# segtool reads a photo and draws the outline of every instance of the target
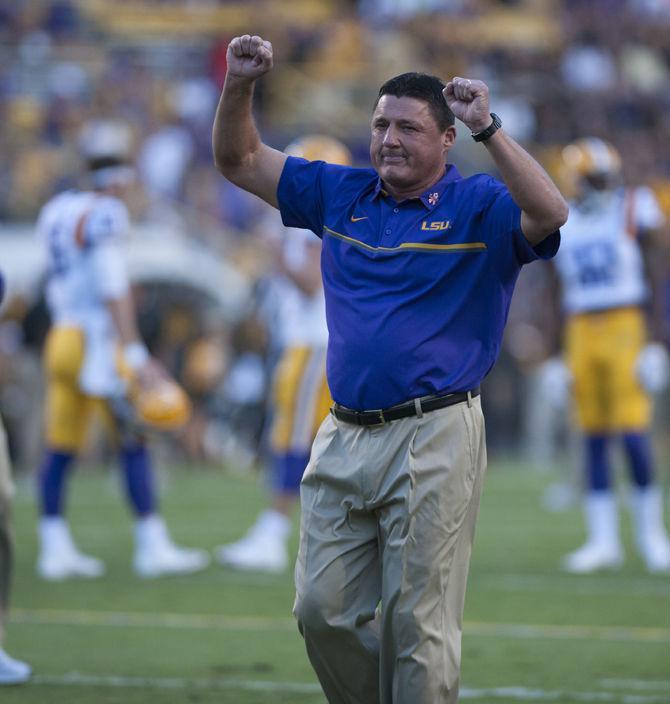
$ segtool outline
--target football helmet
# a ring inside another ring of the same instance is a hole
[[[562,152],[563,161],[569,170],[578,178],[599,177],[612,177],[618,175],[621,170],[621,157],[613,145],[599,138],[590,137],[578,140],[566,146]]]
[[[303,158],[309,161],[320,160],[330,163],[348,166],[352,164],[352,156],[349,150],[344,144],[333,138],[328,136],[316,134],[304,136],[294,141],[287,146],[284,151],[290,156],[294,156]]]

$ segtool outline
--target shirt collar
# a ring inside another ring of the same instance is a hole
[[[431,186],[421,195],[417,197],[430,211],[438,205],[447,186],[452,182],[460,179],[461,175],[453,164],[447,164],[445,171],[441,179]],[[374,200],[381,195],[385,197],[389,195],[384,188],[381,178],[378,178],[371,196],[371,200]]]

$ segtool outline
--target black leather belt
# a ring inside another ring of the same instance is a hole
[[[356,411],[335,403],[330,412],[339,420],[349,423],[364,426],[381,425],[387,422],[406,417],[417,416],[452,405],[464,402],[480,394],[480,387],[468,392],[454,393],[442,396],[427,396],[384,409]]]

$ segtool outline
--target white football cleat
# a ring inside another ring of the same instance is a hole
[[[251,540],[247,537],[235,543],[218,547],[215,552],[216,558],[220,564],[237,569],[275,573],[281,573],[287,569],[289,560],[287,550],[283,543],[277,541],[257,539]]]
[[[588,542],[577,550],[570,553],[563,558],[562,565],[563,570],[575,574],[586,574],[606,569],[617,569],[621,567],[623,563],[623,552],[618,545],[612,545],[608,546],[590,542]]]
[[[72,578],[82,578],[89,579],[101,577],[105,572],[105,563],[96,558],[80,552],[71,536],[68,525],[62,517],[45,517],[40,520],[39,529],[40,551],[38,557],[36,568],[38,575],[47,581],[60,581]]]
[[[221,546],[215,549],[216,560],[222,565],[241,570],[247,570],[274,573],[281,573],[287,569],[289,562],[289,557],[286,544],[291,527],[290,519],[275,510],[268,510],[261,514],[257,521],[243,538],[234,543]]]
[[[86,555],[75,550],[75,551],[40,553],[37,564],[37,572],[40,577],[48,581],[60,581],[72,578],[94,579],[103,576],[105,572],[105,566],[102,561],[94,557]]]
[[[587,541],[582,547],[566,555],[562,561],[562,567],[565,571],[575,574],[586,574],[605,569],[618,569],[623,563],[623,552],[619,536],[619,523],[617,501],[616,497],[611,491],[591,491],[584,497],[584,511],[587,529]]]
[[[167,575],[190,574],[203,570],[209,565],[210,559],[206,550],[181,548],[175,545],[171,545],[153,549],[139,550],[134,554],[133,567],[137,575],[144,578],[154,578]]]
[[[640,547],[639,550],[648,572],[655,574],[663,574],[670,573],[670,542],[665,535],[656,535],[658,536],[648,537]]]
[[[206,550],[199,549],[185,548],[175,545],[170,538],[164,522],[160,517],[152,515],[137,521],[135,532],[136,536],[136,547],[133,560],[133,568],[137,575],[144,578],[154,578],[168,575],[191,574],[205,569],[210,564],[210,556]]]
[[[32,673],[31,667],[26,663],[15,659],[9,656],[4,650],[0,648],[0,685],[15,685],[25,683],[30,677]]]
[[[670,572],[670,540],[664,524],[663,515],[663,503],[660,489],[656,486],[652,485],[644,488],[634,488],[631,494],[631,508],[637,549],[644,562],[647,569],[650,573],[665,573]]]

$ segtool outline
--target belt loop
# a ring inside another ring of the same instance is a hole
[[[468,390],[467,393],[467,403],[469,408],[473,407],[472,406],[472,394],[470,390]]]
[[[416,414],[416,415],[419,419],[423,417],[423,412],[420,398],[416,398],[414,399],[414,403]]]

